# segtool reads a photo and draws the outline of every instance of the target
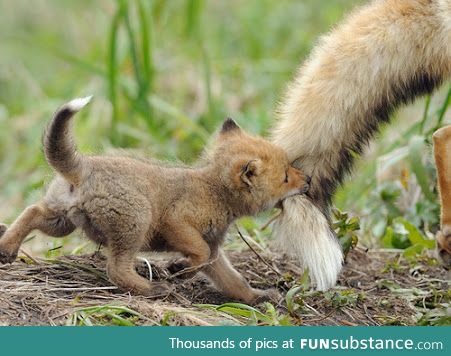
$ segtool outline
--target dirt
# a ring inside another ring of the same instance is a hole
[[[219,305],[230,301],[214,289],[205,278],[200,275],[190,279],[172,278],[161,262],[152,262],[153,279],[170,279],[176,289],[171,294],[158,300],[121,293],[108,281],[105,272],[105,258],[97,253],[92,255],[62,257],[55,260],[32,259],[23,256],[11,265],[0,266],[0,325],[46,325],[111,324],[129,322],[135,325],[203,325],[244,324],[249,323],[251,319],[239,316],[220,308],[202,306],[198,304]],[[252,251],[228,252],[234,265],[256,288],[271,288],[276,286],[283,296],[294,286],[300,283],[304,285],[294,297],[289,309],[284,298],[275,303],[275,313],[270,313],[267,305],[263,304],[256,307],[269,318],[255,318],[251,321],[256,324],[325,325],[415,325],[420,320],[434,321],[438,318],[445,324],[449,322],[450,282],[446,271],[430,257],[423,257],[410,264],[396,252],[356,250],[350,252],[336,288],[324,293],[312,291],[300,277],[303,273],[293,262],[278,254],[268,253],[260,255],[268,264],[264,264]],[[149,276],[147,264],[141,261],[137,270],[144,276]]]

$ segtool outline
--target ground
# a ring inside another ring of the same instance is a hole
[[[420,258],[412,264],[403,259],[398,252],[382,251],[368,251],[358,248],[350,252],[336,288],[324,293],[312,291],[298,267],[283,256],[272,253],[257,255],[251,251],[229,252],[232,262],[256,288],[277,287],[284,297],[277,303],[260,305],[253,307],[237,303],[232,303],[218,292],[201,276],[186,280],[176,278],[171,281],[177,287],[173,293],[157,301],[118,292],[105,276],[105,258],[99,253],[81,256],[68,256],[53,260],[31,259],[25,256],[21,257],[13,264],[0,267],[0,324],[5,325],[215,325],[241,325],[246,324],[269,325],[433,325],[450,323],[449,303],[450,299],[449,280],[446,272],[429,257]],[[154,279],[170,278],[169,273],[157,263],[152,263]],[[141,274],[149,276],[147,264],[143,262],[138,268]]]

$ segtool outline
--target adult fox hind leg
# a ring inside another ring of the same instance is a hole
[[[75,230],[75,226],[62,213],[53,211],[47,207],[45,203],[40,203],[32,205],[25,209],[23,213],[17,218],[8,229],[5,224],[0,226],[0,263],[12,263],[16,258],[20,247],[23,241],[30,232],[37,229],[48,235],[55,237],[61,237],[66,236]]]
[[[437,169],[441,206],[441,229],[437,234],[437,242],[438,254],[442,261],[445,268],[450,269],[451,267],[451,126],[447,126],[436,131],[433,136],[435,161]]]

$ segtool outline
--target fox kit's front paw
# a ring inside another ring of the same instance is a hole
[[[15,250],[11,251],[11,249],[7,247],[4,240],[3,241],[0,239],[0,264],[3,264],[10,263],[14,262],[17,256],[18,252],[18,251]],[[0,238],[2,237],[7,230],[7,225],[3,224],[0,223]]]
[[[1,242],[0,244],[0,264],[3,264],[10,263],[14,262],[17,257],[18,251],[10,251],[2,246]]]

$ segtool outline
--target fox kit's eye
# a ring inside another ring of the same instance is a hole
[[[288,183],[288,172],[285,173],[285,178],[284,183]]]

